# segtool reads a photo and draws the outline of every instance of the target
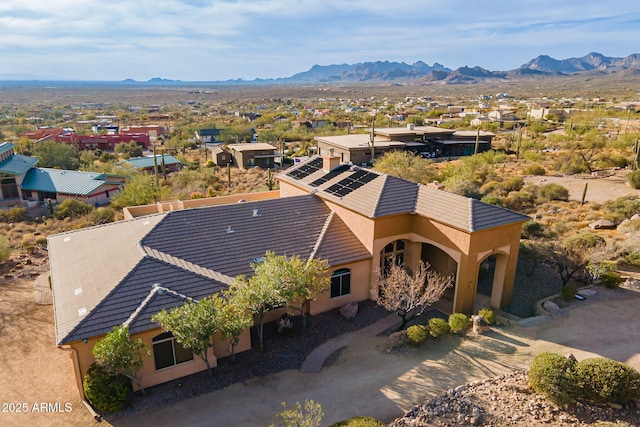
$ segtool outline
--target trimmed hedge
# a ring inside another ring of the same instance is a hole
[[[429,333],[432,337],[436,337],[450,333],[450,328],[447,320],[440,318],[431,318],[428,322],[428,326],[427,326]]]
[[[413,325],[407,328],[406,334],[408,342],[413,346],[418,346],[422,344],[426,340],[427,336],[427,331],[425,327],[421,325]]]
[[[448,322],[451,332],[456,334],[461,333],[467,330],[471,327],[471,322],[470,318],[466,314],[460,313],[454,313],[449,316]]]
[[[573,376],[573,368],[575,364],[573,360],[552,352],[544,352],[539,354],[533,359],[528,375],[529,382],[532,388],[538,393],[543,395],[556,404],[566,404],[575,401],[576,391],[575,382]]]
[[[118,411],[127,406],[132,393],[131,382],[126,376],[120,375],[111,375],[100,365],[94,363],[88,369],[83,382],[84,393],[87,399],[96,410],[107,413]]]
[[[580,392],[580,397],[598,403],[627,403],[635,399],[640,398],[640,373],[631,367],[617,361],[605,358],[589,358],[576,363],[574,370],[574,377]]]

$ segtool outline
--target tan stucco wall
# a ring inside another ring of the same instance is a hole
[[[355,263],[339,266],[332,266],[328,273],[330,274],[339,269],[348,267],[351,271],[350,294],[334,298],[330,297],[330,290],[324,292],[311,302],[310,307],[310,314],[313,315],[337,308],[349,302],[360,302],[369,299],[369,290],[372,279],[371,272],[371,264],[370,260],[366,260]]]
[[[142,384],[145,388],[198,372],[206,370],[206,365],[202,359],[195,355],[192,361],[186,362],[172,367],[166,368],[156,371],[153,355],[152,339],[164,331],[160,329],[154,329],[154,330],[132,335],[132,339],[140,338],[148,347],[151,352],[151,357],[144,357],[144,366],[139,372],[142,378]],[[95,344],[102,336],[89,339],[87,343],[77,342],[70,344],[70,347],[76,349],[78,358],[78,364],[82,379],[90,366],[95,360],[92,353],[93,348]],[[213,339],[213,348],[209,349],[208,357],[211,368],[217,367],[217,359],[229,356],[226,345],[217,334]],[[235,350],[237,353],[251,349],[251,342],[249,329],[242,334],[239,342]],[[133,384],[135,390],[137,387]]]

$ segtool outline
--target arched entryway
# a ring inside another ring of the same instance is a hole
[[[477,292],[476,305],[480,305],[485,306],[489,305],[497,309],[501,307],[503,296],[503,291],[506,274],[508,258],[506,255],[498,253],[488,256],[478,263],[478,279]],[[483,298],[487,303],[481,302]]]
[[[422,243],[420,259],[426,264],[429,264],[430,268],[442,276],[447,276],[452,275],[454,285],[446,290],[439,301],[434,305],[440,310],[444,312],[451,313],[453,312],[455,293],[456,276],[458,267],[458,263],[447,253],[438,247],[428,243]]]

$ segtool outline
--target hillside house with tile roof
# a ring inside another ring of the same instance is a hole
[[[454,275],[455,287],[448,293],[449,311],[468,312],[473,311],[480,263],[492,256],[496,259],[491,302],[496,308],[510,303],[519,246],[521,225],[529,218],[512,211],[362,168],[342,164],[337,156],[317,156],[280,174],[280,197],[267,199],[165,212],[48,237],[57,345],[72,352],[79,390],[85,372],[93,361],[92,350],[94,343],[119,324],[128,325],[133,336],[141,338],[153,352],[152,357],[145,360],[142,375],[143,386],[149,386],[207,369],[203,363],[182,348],[150,319],[155,313],[181,305],[189,298],[197,300],[226,289],[237,275],[252,275],[251,263],[260,258],[269,250],[281,255],[328,259],[332,286],[308,305],[306,310],[312,315],[342,306],[346,303],[378,298],[377,275],[390,262],[400,262],[412,270],[420,260],[428,262],[437,272]],[[214,336],[209,360],[216,367],[218,358],[227,356],[220,337]],[[251,346],[250,333],[245,331],[236,351],[248,350]]]

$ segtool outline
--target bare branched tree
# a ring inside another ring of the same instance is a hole
[[[402,320],[399,330],[404,329],[409,322],[424,312],[426,308],[439,300],[445,290],[453,284],[453,275],[443,276],[431,269],[429,264],[421,261],[413,274],[409,273],[403,266],[393,263],[386,271],[386,275],[379,274],[379,295],[377,303],[389,311],[393,311],[400,316]]]

